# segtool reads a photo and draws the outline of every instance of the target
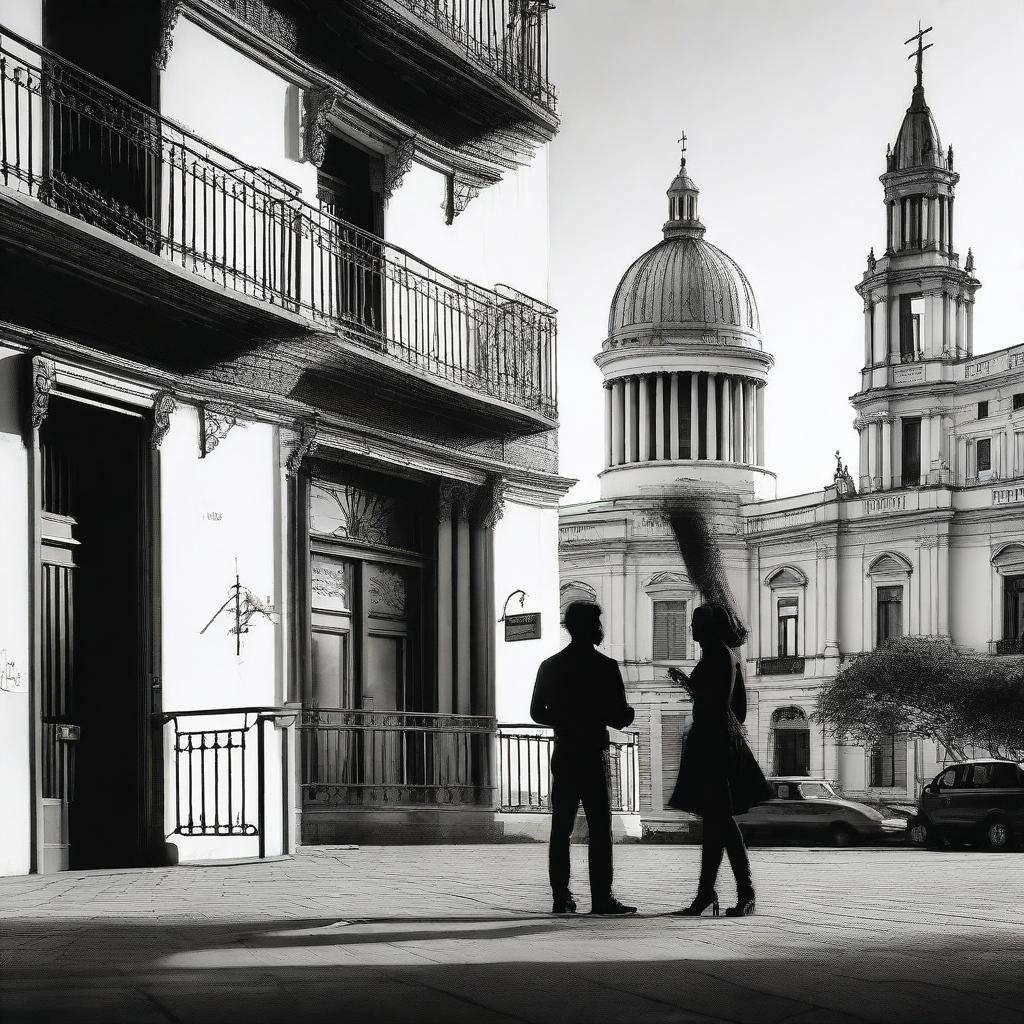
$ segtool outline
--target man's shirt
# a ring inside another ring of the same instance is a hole
[[[531,705],[531,717],[535,722],[554,728],[557,745],[560,749],[584,752],[606,748],[609,744],[607,726],[621,729],[633,723],[635,712],[626,701],[624,686],[618,664],[589,645],[570,644],[566,648],[544,661],[539,668]]]

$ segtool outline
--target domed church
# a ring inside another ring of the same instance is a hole
[[[778,498],[774,475],[764,463],[765,391],[773,361],[762,342],[754,290],[736,260],[707,241],[685,155],[668,191],[668,218],[660,241],[630,265],[612,297],[607,335],[595,360],[604,377],[605,470],[600,474],[601,500],[561,507],[559,545],[562,609],[574,600],[595,600],[604,608],[605,651],[621,664],[639,735],[639,804],[645,824],[655,829],[676,813],[667,808],[691,708],[666,670],[692,668],[700,651],[689,636],[689,613],[701,601],[659,510],[666,495],[697,491],[710,495],[729,585],[750,633],[744,648],[750,743],[767,774],[828,779],[850,796],[911,799],[947,757],[936,744],[894,735],[873,749],[836,742],[812,719],[817,691],[851,659],[899,634],[949,636],[958,645],[997,657],[1024,655],[1024,344],[974,356],[972,310],[979,286],[972,253],[961,259],[953,224],[956,186],[952,147],[944,150],[924,92],[919,36],[916,81],[899,131],[885,156],[879,257],[872,248],[856,290],[863,300],[864,364],[854,406],[860,443],[857,476],[840,463],[820,491]]]

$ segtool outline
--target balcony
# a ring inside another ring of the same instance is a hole
[[[800,656],[786,656],[780,657],[759,659],[757,665],[757,674],[763,676],[794,675],[803,675],[805,670],[805,658]]]
[[[531,433],[552,428],[556,414],[556,327],[553,308],[507,287],[488,289],[441,272],[413,255],[307,204],[286,180],[246,164],[83,71],[0,27],[0,244],[22,257],[10,262],[3,313],[11,318],[83,332],[118,351],[177,372],[204,373],[233,359],[260,373],[260,388],[322,408],[379,416],[390,401],[395,416],[429,413],[470,430]]]

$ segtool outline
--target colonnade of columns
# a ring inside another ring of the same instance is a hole
[[[920,355],[936,358],[946,351],[957,356],[973,355],[973,314],[974,300],[971,296],[934,292],[914,297],[921,301],[923,312],[920,334]],[[895,294],[866,300],[864,306],[864,336],[865,366],[886,362],[901,363],[900,295]]]
[[[861,490],[880,490],[942,482],[939,475],[950,472],[950,457],[953,442],[952,421],[950,414],[939,410],[910,417],[878,416],[858,423],[860,447]],[[903,461],[913,448],[913,441],[904,441],[904,433],[909,430],[917,430],[919,466],[916,472]],[[911,426],[915,421],[920,422],[918,427]]]
[[[895,251],[907,248],[936,248],[945,253],[951,253],[953,248],[953,231],[954,197],[936,194],[903,197],[887,201],[888,241],[889,249]]]
[[[607,467],[647,461],[707,460],[763,466],[764,462],[764,403],[763,384],[755,379],[713,372],[656,372],[615,378],[605,383],[605,442]]]
[[[493,581],[493,528],[503,512],[502,483],[497,479],[481,489],[459,484],[442,484],[439,495],[437,537],[436,619],[437,625],[437,712],[467,715],[488,715],[493,713],[491,694],[491,654],[494,641],[491,620]]]

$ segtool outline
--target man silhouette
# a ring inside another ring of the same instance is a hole
[[[605,756],[609,743],[607,727],[624,728],[633,722],[635,712],[627,703],[618,663],[594,649],[603,639],[599,605],[574,601],[565,612],[565,627],[571,637],[569,645],[540,664],[531,705],[531,716],[535,722],[554,728],[555,740],[551,761],[552,785],[551,793],[552,815],[549,854],[549,875],[553,896],[553,913],[576,913],[576,904],[569,889],[570,871],[569,844],[579,804],[583,804],[589,831],[588,863],[593,915],[621,915],[635,913],[637,908],[623,905],[612,894],[612,861],[611,816]]]

